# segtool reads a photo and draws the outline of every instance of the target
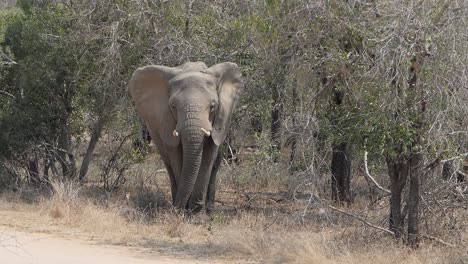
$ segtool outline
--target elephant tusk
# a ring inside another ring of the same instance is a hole
[[[176,137],[180,136],[179,135],[177,131],[175,129],[173,132],[173,136]]]
[[[203,128],[200,129],[205,133],[205,135],[208,137],[212,136],[211,135],[211,131],[208,131]]]

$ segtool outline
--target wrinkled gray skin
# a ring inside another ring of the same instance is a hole
[[[214,196],[214,189],[216,173],[211,173],[214,161],[218,152],[218,147],[225,139],[233,109],[243,87],[240,70],[236,64],[228,62],[215,65],[209,68],[203,62],[192,62],[174,68],[162,66],[148,66],[137,69],[129,82],[129,92],[134,101],[138,114],[143,118],[156,145],[170,177],[173,205],[178,208],[199,211],[204,208],[209,185],[210,193]],[[214,197],[208,197],[209,201],[214,202]]]

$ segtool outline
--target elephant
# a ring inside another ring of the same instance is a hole
[[[244,86],[240,69],[235,63],[229,62],[221,63],[208,67],[202,62],[189,62],[177,67],[169,67],[157,65],[150,65],[137,69],[132,76],[128,84],[128,91],[134,102],[138,114],[145,122],[169,175],[173,204],[175,208],[194,212],[198,212],[204,209],[208,212],[213,209],[217,166],[219,165],[218,148],[224,141],[230,124],[231,116]]]

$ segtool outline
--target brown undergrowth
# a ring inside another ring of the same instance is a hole
[[[10,194],[2,196],[1,225],[11,225],[24,230],[59,233],[74,236],[78,234],[92,238],[101,243],[126,245],[157,249],[168,254],[175,254],[193,258],[223,258],[229,261],[243,263],[248,260],[263,263],[467,263],[468,257],[465,247],[461,243],[454,247],[448,247],[428,241],[424,242],[420,249],[413,251],[384,234],[375,230],[366,228],[349,217],[327,210],[322,204],[306,200],[293,202],[285,200],[279,192],[275,194],[270,192],[251,194],[242,193],[238,190],[224,189],[218,193],[218,210],[208,218],[200,215],[190,217],[174,212],[162,198],[169,195],[160,193],[162,189],[141,186],[134,189],[123,189],[110,194],[95,195],[99,190],[91,186],[80,186],[74,183],[52,183],[52,195],[44,195],[31,204],[24,203],[20,197]],[[358,214],[365,210],[366,202],[358,199],[353,207],[345,209]],[[372,221],[380,218],[385,219],[385,210],[375,212],[367,217]],[[143,201],[149,203],[146,208]]]
[[[152,158],[128,171],[126,184],[108,193],[100,188],[97,179],[90,178],[86,184],[59,181],[51,183],[50,191],[24,190],[14,193],[5,193],[0,198],[0,224],[32,232],[48,232],[74,237],[80,235],[100,243],[126,245],[151,249],[168,254],[180,255],[188,258],[223,259],[228,262],[245,263],[366,263],[468,263],[468,253],[466,247],[468,240],[468,210],[450,211],[452,221],[440,227],[434,226],[430,228],[437,237],[454,245],[444,245],[434,240],[423,239],[419,250],[410,250],[402,242],[396,241],[387,234],[364,225],[352,217],[327,209],[327,193],[313,188],[299,190],[290,201],[280,174],[287,173],[286,168],[270,166],[251,171],[252,163],[244,167],[225,164],[221,172],[216,201],[217,210],[208,217],[203,214],[188,216],[172,210],[169,201],[169,186],[166,175],[161,170],[161,164],[155,164]],[[369,197],[367,186],[363,177],[353,178],[355,195],[353,205],[340,208],[379,226],[387,227],[388,197]],[[435,222],[439,219],[450,219],[439,215],[425,215],[421,225]]]

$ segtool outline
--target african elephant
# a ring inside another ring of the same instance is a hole
[[[229,62],[217,64],[208,68],[203,62],[190,62],[177,67],[153,66],[147,66],[137,69],[129,82],[128,89],[136,107],[138,113],[146,123],[151,136],[155,143],[169,175],[171,186],[173,204],[176,208],[194,211],[199,211],[204,208],[208,190],[214,196],[215,179],[216,173],[211,173],[218,151],[218,147],[225,139],[230,122],[230,118],[243,86],[241,71],[236,64]],[[214,197],[209,196],[208,200],[214,201]]]

